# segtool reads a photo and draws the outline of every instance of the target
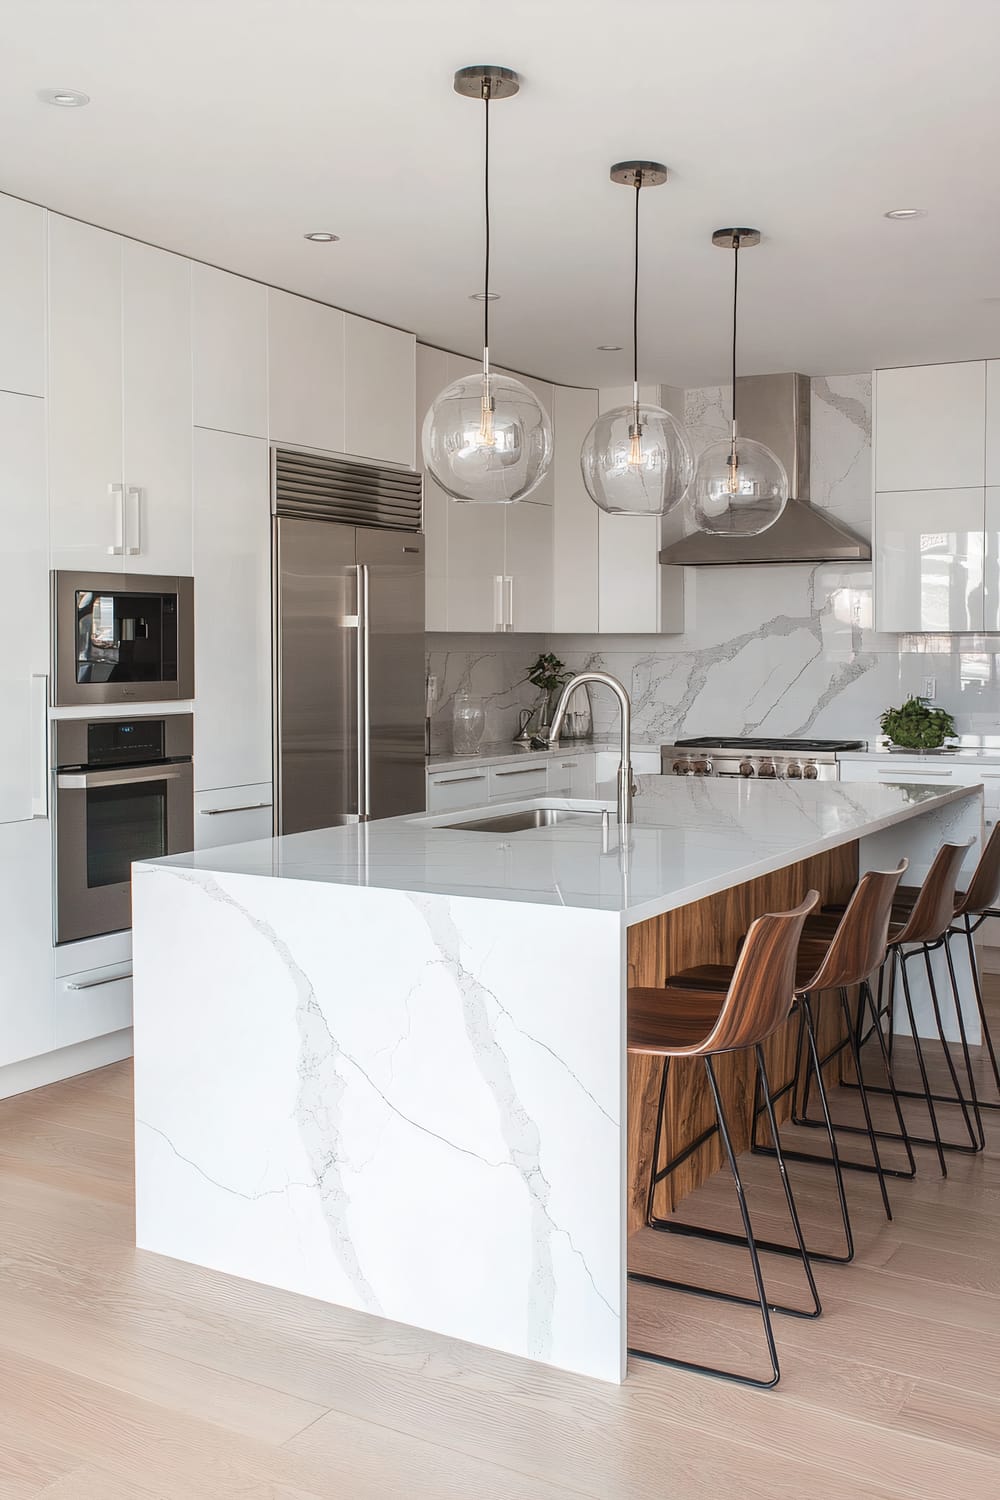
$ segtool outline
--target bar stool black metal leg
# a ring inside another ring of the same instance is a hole
[[[882,1028],[882,1018],[867,981],[862,988],[871,1012],[874,1024],[873,1031],[877,1037],[887,1082],[887,1090],[892,1100],[899,1129],[899,1137],[905,1149],[908,1161],[909,1171],[904,1173],[901,1169],[893,1169],[891,1175],[912,1178],[916,1175],[916,1163],[909,1137],[899,1096],[893,1077],[890,1054]]]
[[[961,1047],[969,1088],[968,1101],[963,1103],[963,1114],[969,1124],[967,1106],[971,1106],[976,1127],[973,1150],[985,1150],[985,1138],[973,1070],[968,1038],[962,1006],[961,993],[949,942],[946,935],[942,944],[946,958],[956,1015]],[[942,1043],[949,1057],[948,1045],[942,1030]],[[960,1086],[956,1083],[956,1092],[964,1100]],[[952,1068],[952,1077],[956,1071]]]
[[[629,1347],[628,1354],[662,1365],[726,1379],[737,1383],[759,1388],[770,1388],[776,1385],[781,1377],[770,1314],[771,1308],[767,1296],[744,1190],[711,1057],[706,1055],[704,1061],[712,1095],[720,1134],[736,1188],[757,1294],[756,1299],[709,1291],[703,1288],[637,1272],[629,1272],[629,1280],[689,1292],[701,1296],[759,1306],[771,1369],[771,1378],[762,1379],[692,1362],[680,1360],[635,1347]]]
[[[997,1091],[1000,1095],[1000,1068],[985,1008],[978,957],[974,942],[974,933],[982,918],[974,926],[971,917],[967,913],[964,918],[964,929],[969,952],[969,959],[977,1005],[979,1013],[984,1041],[988,1053]],[[996,1101],[979,1099],[980,1108],[1000,1109],[1000,1097]],[[957,933],[953,928],[946,936],[946,942],[950,942],[951,937]]]
[[[822,1308],[809,1256],[807,1252],[797,1208],[780,1141],[762,1045],[758,1044],[754,1050],[777,1161],[787,1206],[814,1307],[814,1316],[820,1316]]]
[[[849,1003],[846,988],[839,991],[842,1011],[848,1034],[873,1160],[887,1219],[892,1220],[892,1213],[878,1141],[871,1114],[867,1089],[864,1082],[860,1051],[852,1028]]]
[[[926,1102],[931,1123],[933,1140],[928,1142],[922,1138],[910,1136],[911,1141],[935,1145],[942,1175],[947,1177],[948,1171],[944,1151],[944,1146],[939,1127],[922,1048],[917,1028],[906,966],[909,955],[901,952],[899,956],[899,967],[906,1009]]]

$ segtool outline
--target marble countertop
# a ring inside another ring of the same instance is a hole
[[[460,756],[451,751],[432,752],[427,759],[427,770],[433,773],[479,765],[488,766],[517,761],[525,756],[535,757],[549,755],[567,757],[619,750],[620,737],[616,734],[583,740],[565,740],[553,749],[536,749],[528,745],[517,744],[509,740],[483,743],[475,754]],[[644,742],[632,744],[632,753],[660,753],[661,743]]]
[[[621,849],[612,808],[609,848],[604,850],[600,820],[508,834],[453,830],[442,824],[547,803],[566,806],[565,799],[538,798],[445,814],[412,815],[191,852],[151,864],[216,873],[474,898],[615,912],[629,925],[689,903],[828,849],[889,827],[926,811],[981,796],[979,787],[820,782],[762,782],[641,776],[627,848]],[[578,802],[567,805],[598,810],[611,804]]]

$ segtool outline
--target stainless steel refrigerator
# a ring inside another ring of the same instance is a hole
[[[424,538],[419,532],[371,528],[279,515],[275,522],[276,738],[276,827],[283,834],[423,810],[425,803],[424,742]]]

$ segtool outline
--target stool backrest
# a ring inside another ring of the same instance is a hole
[[[955,893],[961,867],[967,852],[974,840],[970,839],[964,844],[943,844],[936,854],[903,929],[895,935],[893,941],[898,943],[935,942],[945,934],[952,922],[956,904]]]
[[[986,844],[964,897],[960,902],[956,914],[975,916],[996,908],[1000,905],[1000,821],[995,826]]]
[[[793,911],[761,915],[751,924],[737,960],[727,994],[715,1026],[698,1049],[697,1053],[710,1053],[740,1049],[756,1045],[774,1032],[787,1018],[794,1002],[794,985],[798,945],[805,920],[819,903],[819,894],[813,889]]]
[[[885,958],[892,905],[900,881],[908,866],[908,860],[904,857],[895,871],[869,871],[862,876],[851,897],[820,965],[809,982],[798,986],[801,993],[849,987],[862,983],[879,967]]]

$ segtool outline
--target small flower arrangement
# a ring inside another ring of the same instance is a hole
[[[561,660],[551,652],[540,654],[529,669],[526,680],[549,695],[559,692],[570,679],[572,674]]]

